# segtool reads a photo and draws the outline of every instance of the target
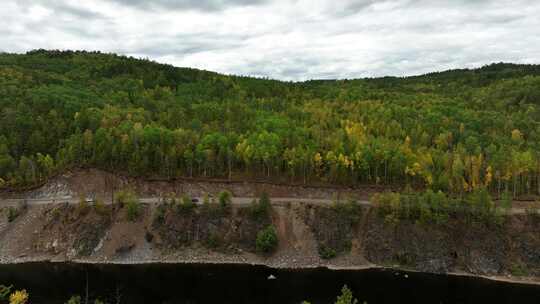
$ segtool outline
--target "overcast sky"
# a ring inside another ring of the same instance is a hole
[[[25,52],[35,48],[97,50],[142,57],[179,66],[195,67],[225,73],[268,77],[286,80],[297,80],[327,78],[352,78],[389,75],[400,76],[453,68],[476,67],[493,62],[540,63],[540,0],[282,0],[84,0],[0,0],[0,52]]]

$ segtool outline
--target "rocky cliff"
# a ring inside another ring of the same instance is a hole
[[[361,268],[388,266],[420,271],[443,273],[447,272],[538,281],[540,276],[540,219],[536,216],[528,214],[507,215],[501,223],[470,222],[459,218],[451,218],[443,224],[429,224],[404,220],[392,223],[380,215],[376,208],[348,203],[335,204],[295,203],[274,203],[267,213],[257,213],[256,206],[250,204],[232,205],[224,208],[216,203],[193,205],[186,209],[179,204],[140,204],[134,217],[128,206],[56,203],[21,207],[3,207],[0,219],[0,262],[5,263],[46,260],[103,263],[144,263],[155,262],[206,263],[248,263],[290,268],[325,266],[336,268]],[[279,243],[273,251],[265,253],[258,250],[256,242],[259,232],[269,226],[274,226]]]

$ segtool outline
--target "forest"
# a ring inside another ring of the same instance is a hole
[[[195,69],[174,67],[142,59],[95,52],[34,50],[24,54],[0,53],[0,188],[13,189],[37,185],[70,168],[93,167],[138,177],[172,179],[180,177],[261,180],[308,184],[404,186],[462,195],[482,188],[498,196],[507,191],[515,197],[540,195],[540,65],[493,64],[477,69],[452,70],[411,77],[394,77],[294,82],[226,75]]]

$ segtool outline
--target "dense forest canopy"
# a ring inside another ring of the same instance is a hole
[[[460,194],[484,187],[497,194],[507,189],[515,195],[540,193],[540,65],[495,64],[472,70],[455,70],[412,77],[294,82],[221,75],[216,73],[161,64],[149,61],[96,52],[51,51],[38,50],[22,54],[0,54],[0,187],[15,187],[37,184],[69,167],[90,166],[137,176],[172,178],[177,177],[209,177],[276,180],[308,183],[408,185]]]

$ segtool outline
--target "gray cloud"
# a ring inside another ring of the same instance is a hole
[[[73,2],[58,0],[20,0],[15,2],[21,9],[28,12],[29,8],[36,5],[40,5],[44,7],[53,11],[57,15],[62,16],[66,16],[66,15],[78,18],[81,20],[92,20],[101,19],[105,17],[98,12],[83,8],[79,5],[73,3]]]
[[[249,75],[291,80],[330,78],[350,78],[391,75],[403,76],[453,68],[476,67],[493,62],[540,63],[540,3],[535,0],[455,0],[443,1],[421,0],[221,0],[163,0],[153,1],[131,0],[97,0],[76,2],[72,0],[3,0],[0,4],[0,43],[2,50],[10,52],[24,52],[34,48],[99,50],[149,58],[161,62],[206,69],[229,74]]]
[[[121,4],[121,5],[145,9],[155,9],[159,10],[164,9],[168,10],[173,9],[201,10],[204,11],[218,11],[232,7],[252,5],[259,5],[268,1],[264,0],[157,0],[153,1],[141,0],[108,0],[108,1]]]
[[[212,33],[197,34],[189,33],[183,33],[170,36],[165,35],[160,37],[150,37],[133,48],[121,50],[122,53],[130,53],[139,54],[144,56],[155,57],[166,56],[171,54],[186,55],[204,52],[209,52],[226,49],[235,49],[241,47],[244,39],[248,38],[247,36],[237,35],[229,35],[225,36]]]

